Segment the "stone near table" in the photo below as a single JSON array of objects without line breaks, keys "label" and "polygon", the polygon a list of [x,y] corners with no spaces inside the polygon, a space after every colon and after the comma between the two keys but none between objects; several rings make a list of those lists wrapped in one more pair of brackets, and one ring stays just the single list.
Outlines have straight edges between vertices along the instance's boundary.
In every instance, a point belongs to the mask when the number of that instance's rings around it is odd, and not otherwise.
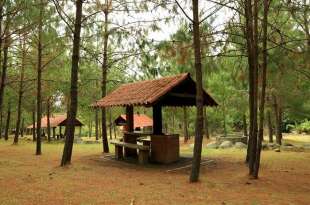
[{"label": "stone near table", "polygon": [[247,148],[247,145],[241,142],[236,142],[234,146],[235,148],[242,149]]},{"label": "stone near table", "polygon": [[207,144],[206,147],[207,148],[217,149],[219,146],[220,145],[216,142],[211,142]]},{"label": "stone near table", "polygon": [[233,146],[233,143],[230,141],[226,141],[222,142],[219,146],[219,148],[225,148],[223,149],[228,148],[229,148]]}]

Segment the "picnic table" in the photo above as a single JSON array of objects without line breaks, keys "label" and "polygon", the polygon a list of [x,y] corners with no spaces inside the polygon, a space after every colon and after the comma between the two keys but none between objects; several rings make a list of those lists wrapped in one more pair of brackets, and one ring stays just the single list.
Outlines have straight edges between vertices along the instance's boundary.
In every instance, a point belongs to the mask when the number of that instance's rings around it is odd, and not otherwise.
[{"label": "picnic table", "polygon": [[[168,134],[155,135],[150,133],[130,132],[125,132],[122,141],[113,141],[110,143],[115,145],[115,155],[116,159],[121,159],[129,157],[138,157],[140,163],[143,164],[147,163],[149,157],[152,162],[163,163],[169,163],[177,161],[179,158],[179,135],[175,134],[166,135]],[[137,142],[141,142],[140,144]]]}]

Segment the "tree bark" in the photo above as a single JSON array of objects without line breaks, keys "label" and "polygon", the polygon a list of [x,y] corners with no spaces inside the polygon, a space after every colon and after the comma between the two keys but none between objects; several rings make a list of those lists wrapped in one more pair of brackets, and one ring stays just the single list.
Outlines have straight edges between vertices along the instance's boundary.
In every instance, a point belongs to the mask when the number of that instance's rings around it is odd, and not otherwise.
[{"label": "tree bark", "polygon": [[4,135],[4,139],[7,141],[8,140],[9,132],[10,123],[11,111],[11,104],[9,101],[8,106],[7,117],[5,131]]},{"label": "tree bark", "polygon": [[[106,95],[107,78],[108,62],[108,58],[107,54],[108,50],[108,39],[109,35],[108,30],[108,12],[109,7],[107,1],[106,2],[106,8],[104,12],[104,18],[105,16],[104,25],[104,30],[103,49],[103,55],[102,74],[102,81],[101,83],[102,97],[105,97]],[[106,108],[103,107],[102,110],[102,117],[101,121],[102,127],[101,125],[102,130],[102,134],[103,150],[104,153],[109,153],[109,149],[107,135],[106,116]]]},{"label": "tree bark", "polygon": [[199,178],[200,166],[201,158],[201,154],[203,138],[203,95],[202,78],[203,74],[202,73],[201,54],[200,39],[199,16],[199,0],[192,0],[193,8],[193,37],[194,41],[193,43],[194,47],[195,61],[196,83],[196,105],[197,109],[196,122],[196,132],[193,157],[192,166],[190,177],[190,182],[197,182]]},{"label": "tree bark", "polygon": [[92,119],[89,124],[89,138],[91,138],[92,134]]},{"label": "tree bark", "polygon": [[56,129],[55,131],[56,127],[53,127],[52,130],[52,135],[55,141],[56,137]]},{"label": "tree bark", "polygon": [[[250,128],[247,153],[246,162],[248,162],[249,168],[249,175],[253,176],[254,170],[254,165],[256,157],[257,141],[257,128],[258,130],[257,123],[257,91],[258,83],[257,79],[258,71],[258,23],[258,4],[257,0],[255,0],[252,6],[252,0],[245,0],[245,10],[246,26],[245,31],[247,43],[248,62],[249,68],[249,100]],[[252,7],[254,8],[252,12]]]},{"label": "tree bark", "polygon": [[83,0],[77,0],[76,3],[75,26],[74,24],[73,48],[72,57],[71,78],[70,99],[70,103],[68,115],[68,121],[66,127],[67,133],[65,140],[65,144],[62,158],[61,163],[61,167],[70,164],[71,162],[72,151],[74,138],[75,125],[74,123],[76,118],[78,102],[78,72],[79,68],[80,48],[80,36],[81,32],[82,14],[82,10]]},{"label": "tree bark", "polygon": [[188,119],[187,108],[185,107],[183,107],[183,123],[184,139],[184,143],[185,143],[189,140],[188,125]]},{"label": "tree bark", "polygon": [[253,140],[252,141],[251,152],[249,160],[249,173],[251,177],[255,177],[254,175],[255,167],[256,155],[257,151],[258,135],[257,111],[258,105],[258,0],[254,0],[253,7],[253,52],[253,83],[253,90],[252,95],[253,101],[252,110],[253,114],[252,123],[253,124],[252,131],[252,136]]},{"label": "tree bark", "polygon": [[243,134],[244,136],[248,136],[247,121],[246,114],[243,114]]},{"label": "tree bark", "polygon": [[[0,62],[1,70],[3,69],[2,64],[3,66],[2,61],[2,50],[3,46],[2,31],[3,15],[3,8],[5,1],[1,1],[0,4]],[[2,108],[3,98],[3,94],[1,97],[0,111],[1,113],[1,120],[2,120],[2,115],[3,113]],[[2,121],[1,121],[0,134],[0,140],[2,137]],[[2,81],[2,76],[3,76],[1,72],[1,79]]]},{"label": "tree bark", "polygon": [[34,107],[33,106],[32,119],[32,125],[33,125],[32,129],[33,141],[36,141],[36,110],[35,103],[33,103]]},{"label": "tree bark", "polygon": [[171,115],[172,119],[172,126],[171,133],[175,133],[175,109],[173,106],[171,110],[172,111]]},{"label": "tree bark", "polygon": [[274,106],[275,122],[275,129],[276,139],[276,143],[280,145],[282,144],[282,138],[281,121],[281,109],[279,107],[281,106],[279,106],[277,97],[274,94],[273,96]]},{"label": "tree bark", "polygon": [[99,140],[99,126],[98,113],[98,109],[96,109],[95,112],[95,134],[96,140]]},{"label": "tree bark", "polygon": [[283,138],[282,134],[283,122],[282,124],[283,118],[283,110],[281,104],[279,104],[279,109],[278,113],[279,115],[279,119],[278,124],[279,122],[278,127],[278,137],[279,143],[281,146],[282,142],[282,138]]},{"label": "tree bark", "polygon": [[[2,69],[1,75],[0,90],[0,109],[2,109],[4,92],[6,84],[7,71],[8,63],[8,54],[10,43],[10,36],[9,32],[11,20],[10,17],[10,15],[7,16],[6,25],[7,25],[4,32],[5,33],[4,36],[5,36],[3,48],[3,56]],[[1,51],[2,49],[2,48],[0,48]]]},{"label": "tree bark", "polygon": [[25,43],[25,39],[23,39],[21,43],[22,51],[22,60],[20,74],[20,78],[18,96],[18,100],[17,113],[16,130],[14,138],[13,144],[18,144],[19,133],[20,129],[21,118],[22,112],[21,108],[23,95],[23,90],[24,76],[25,64],[26,52]]},{"label": "tree bark", "polygon": [[38,46],[37,51],[38,49],[37,75],[37,107],[36,105],[37,110],[36,115],[37,113],[36,134],[37,134],[36,141],[36,155],[41,155],[42,151],[41,150],[41,126],[42,110],[41,91],[41,87],[42,67],[42,52],[43,48],[42,41],[42,35],[43,19],[43,15],[44,9],[43,0],[40,0],[40,11],[39,16],[38,35]]},{"label": "tree bark", "polygon": [[207,111],[205,107],[204,110],[204,133],[206,138],[209,139],[210,139],[210,136],[208,122]]},{"label": "tree bark", "polygon": [[[5,1],[1,1],[0,4],[0,67],[2,64],[2,41],[3,43],[2,35],[2,31],[3,15],[3,8]],[[0,133],[0,137],[1,139],[1,135]]]},{"label": "tree bark", "polygon": [[50,119],[50,102],[51,104],[50,100],[50,96],[47,101],[47,134],[48,142],[52,141],[51,140],[51,134]]},{"label": "tree bark", "polygon": [[223,111],[223,122],[224,136],[227,137],[227,130],[226,115],[226,106],[224,102],[223,103],[222,109]]},{"label": "tree bark", "polygon": [[109,128],[110,140],[112,140],[112,112],[110,107],[109,109]]},{"label": "tree bark", "polygon": [[0,140],[2,138],[2,134],[3,124],[3,110],[0,110]]},{"label": "tree bark", "polygon": [[21,126],[20,130],[20,134],[23,139],[24,133],[24,118],[22,118]]},{"label": "tree bark", "polygon": [[100,117],[98,117],[99,131],[99,138],[101,138],[102,134],[101,135],[102,131],[102,126],[101,122]]},{"label": "tree bark", "polygon": [[265,111],[264,113],[265,107],[266,94],[267,78],[267,57],[268,53],[267,48],[267,38],[268,38],[267,34],[268,14],[268,4],[269,6],[268,0],[264,0],[263,3],[263,8],[264,6],[263,12],[264,14],[262,26],[263,28],[263,40],[262,38],[263,44],[262,52],[263,56],[262,68],[261,77],[262,81],[261,92],[260,104],[259,111],[259,125],[258,138],[255,163],[254,164],[254,171],[253,176],[256,180],[258,177],[259,170],[260,164],[260,158],[262,145],[264,130],[264,121]]},{"label": "tree bark", "polygon": [[269,142],[272,143],[273,143],[273,127],[271,118],[271,114],[269,110],[267,112],[268,123],[269,137]]}]

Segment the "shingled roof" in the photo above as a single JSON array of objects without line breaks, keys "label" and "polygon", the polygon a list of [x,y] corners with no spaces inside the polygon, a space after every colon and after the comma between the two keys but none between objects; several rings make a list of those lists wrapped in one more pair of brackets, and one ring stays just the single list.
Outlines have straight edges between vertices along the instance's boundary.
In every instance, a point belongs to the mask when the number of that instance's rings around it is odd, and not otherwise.
[{"label": "shingled roof", "polygon": [[[50,116],[50,126],[51,128],[60,126],[64,126],[66,125],[67,115],[63,114],[65,115],[58,115]],[[45,116],[41,118],[41,128],[47,128],[47,116]],[[75,124],[77,126],[81,126],[83,125],[77,118]],[[33,125],[32,124],[27,127],[28,129],[32,129],[33,127]],[[35,125],[36,127],[36,122]]]},{"label": "shingled roof", "polygon": [[[134,119],[134,128],[143,127],[149,127],[153,126],[153,120],[149,117],[147,115],[141,114],[135,114],[133,115]],[[117,124],[120,125],[125,125],[126,123],[126,116],[124,113],[117,118],[113,121]]]},{"label": "shingled roof", "polygon": [[[191,77],[189,73],[184,73],[175,76],[165,77],[159,79],[142,81],[138,82],[121,85],[121,86],[109,94],[105,97],[93,103],[93,107],[125,106],[151,106],[155,104],[159,104],[165,106],[194,106],[196,103],[195,99],[196,91],[196,84]],[[216,101],[206,92],[204,90],[204,105],[215,106],[217,105]]]}]

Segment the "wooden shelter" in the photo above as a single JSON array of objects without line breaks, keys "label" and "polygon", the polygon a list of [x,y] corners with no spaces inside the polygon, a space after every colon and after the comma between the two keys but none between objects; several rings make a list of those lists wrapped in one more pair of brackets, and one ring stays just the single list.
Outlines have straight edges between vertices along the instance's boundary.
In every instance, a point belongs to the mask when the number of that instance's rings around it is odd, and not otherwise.
[{"label": "wooden shelter", "polygon": [[[62,131],[62,127],[65,127],[67,123],[67,115],[63,114],[59,115],[54,115],[50,116],[50,127],[52,130],[52,137],[56,138],[56,128],[59,127],[59,135],[57,135],[58,139],[59,137],[62,138],[63,136]],[[44,130],[42,131],[47,130],[48,126],[48,122],[47,116],[43,116],[41,119],[41,128]],[[76,119],[75,122],[75,126],[81,128],[83,125],[80,120]],[[31,132],[33,132],[33,123],[26,128],[26,129]],[[36,123],[35,122],[35,127],[37,127]],[[45,135],[44,132],[43,135]]]},{"label": "wooden shelter", "polygon": [[[196,84],[188,72],[174,76],[126,84],[122,85],[105,97],[95,102],[93,106],[98,108],[103,107],[121,106],[126,107],[126,115],[128,130],[129,131],[124,133],[123,142],[112,142],[116,148],[116,158],[122,158],[122,148],[125,147],[125,157],[137,155],[137,150],[139,150],[139,161],[143,163],[148,157],[144,156],[151,150],[151,160],[155,162],[164,163],[169,163],[178,160],[179,156],[179,136],[175,134],[163,134],[162,127],[162,106],[196,106]],[[134,106],[142,106],[152,108],[153,114],[153,133],[134,133]],[[205,91],[203,91],[203,104],[206,106],[217,106],[216,101]],[[150,135],[150,142],[146,143],[143,143],[142,147],[136,144],[138,139]]]}]

